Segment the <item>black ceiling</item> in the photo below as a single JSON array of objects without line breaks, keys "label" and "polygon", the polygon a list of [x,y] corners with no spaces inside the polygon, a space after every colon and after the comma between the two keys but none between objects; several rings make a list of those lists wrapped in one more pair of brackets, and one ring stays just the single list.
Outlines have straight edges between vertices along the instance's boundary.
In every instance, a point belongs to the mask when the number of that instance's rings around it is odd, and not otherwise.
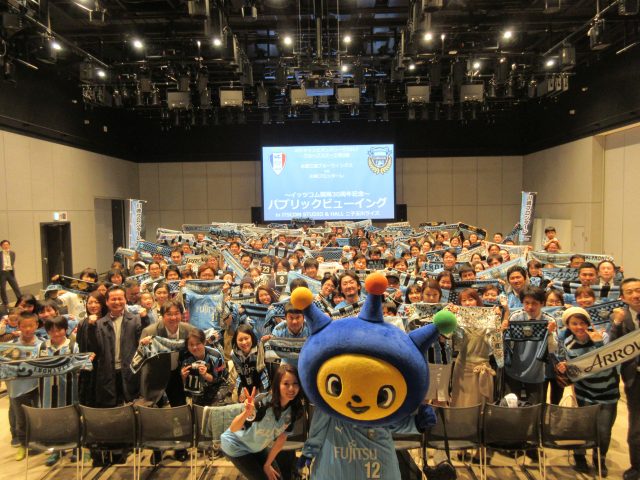
[{"label": "black ceiling", "polygon": [[[622,55],[634,48],[638,37],[638,0],[447,0],[231,0],[5,0],[2,37],[7,50],[3,62],[12,60],[17,68],[38,67],[42,62],[53,63],[82,88],[85,102],[96,105],[128,108],[167,127],[187,124],[263,122],[298,121],[330,122],[341,115],[375,122],[396,118],[439,119],[484,119],[490,121],[511,115],[514,108],[531,100],[544,101],[563,91],[561,80],[572,82],[574,72],[586,65],[598,64],[603,56]],[[360,106],[340,105],[334,96],[312,98],[312,105],[297,107],[290,97],[291,88],[311,86],[316,79],[330,79],[332,89],[348,85],[359,88]],[[220,109],[220,89],[234,88],[243,90],[242,109]],[[417,84],[431,87],[426,103],[411,104],[405,87]],[[191,98],[187,108],[171,110],[167,102],[168,93],[185,90]],[[482,85],[481,97],[466,103],[460,86],[469,84]],[[562,46],[575,48],[575,63],[561,59]],[[49,45],[55,38],[63,49],[52,52]],[[587,35],[598,19],[605,21],[596,25],[597,37]],[[287,35],[292,36],[292,46],[283,44]],[[134,48],[135,39],[144,43],[141,49]],[[547,88],[549,78],[556,78],[551,90]],[[425,41],[426,32],[434,35],[432,41]],[[513,33],[509,40],[503,36],[508,29]],[[220,39],[223,44],[215,47],[213,39]],[[99,69],[107,72],[104,78],[97,75]]]}]

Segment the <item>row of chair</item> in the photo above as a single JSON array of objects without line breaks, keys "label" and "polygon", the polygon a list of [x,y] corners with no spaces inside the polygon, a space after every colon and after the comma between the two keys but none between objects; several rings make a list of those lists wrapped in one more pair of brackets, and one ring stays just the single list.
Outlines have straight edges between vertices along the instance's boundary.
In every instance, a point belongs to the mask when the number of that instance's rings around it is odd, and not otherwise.
[{"label": "row of chair", "polygon": [[[400,436],[395,437],[397,446],[401,445],[405,448],[423,447],[423,461],[426,461],[425,447],[445,451],[445,428],[450,450],[456,451],[476,449],[480,452],[480,478],[484,480],[487,476],[487,450],[506,452],[537,452],[539,456],[538,465],[540,476],[543,480],[547,479],[547,460],[545,450],[571,450],[592,448],[596,450],[598,460],[597,477],[601,480],[601,473],[598,424],[599,405],[571,408],[548,404],[539,404],[531,406],[512,408],[488,404],[481,404],[469,407],[436,407],[438,423],[422,436],[410,442]],[[523,473],[529,477],[529,473],[522,464]],[[472,467],[467,465],[474,477]]]},{"label": "row of chair", "polygon": [[[204,425],[204,407],[187,405],[171,408],[153,408],[127,405],[115,408],[99,409],[80,405],[49,409],[24,407],[27,420],[27,449],[59,451],[77,449],[76,477],[82,478],[84,474],[82,458],[83,449],[126,449],[134,451],[134,478],[139,479],[142,451],[148,448],[163,451],[185,449],[190,451],[190,477],[197,476],[197,456],[199,451],[207,451],[215,445],[228,425],[219,421],[208,422]],[[598,430],[597,426],[599,405],[571,408],[549,405],[535,405],[527,407],[511,408],[487,404],[468,407],[437,407],[440,421],[423,436],[395,436],[397,450],[422,447],[445,450],[445,427],[450,449],[454,451],[476,449],[480,451],[480,478],[484,480],[487,474],[487,449],[502,451],[538,451],[540,476],[546,480],[546,449],[572,450],[582,448],[595,448],[600,459]],[[285,448],[300,449],[308,431],[308,419],[306,415],[295,426]],[[241,411],[242,403],[213,408],[212,414],[231,418]],[[28,477],[28,454],[25,476]],[[601,479],[601,470],[598,464],[598,478]]]}]

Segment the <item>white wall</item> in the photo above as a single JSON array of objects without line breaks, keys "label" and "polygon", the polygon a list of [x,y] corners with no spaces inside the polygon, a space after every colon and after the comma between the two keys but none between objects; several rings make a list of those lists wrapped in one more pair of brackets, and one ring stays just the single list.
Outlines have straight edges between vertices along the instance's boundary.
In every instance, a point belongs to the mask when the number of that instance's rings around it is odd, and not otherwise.
[{"label": "white wall", "polygon": [[640,256],[637,251],[639,246],[640,232],[640,127],[630,129],[609,135],[604,138],[604,201],[603,239],[604,251],[611,254],[624,266],[626,276],[640,277]]},{"label": "white wall", "polygon": [[78,272],[88,266],[96,267],[96,240],[94,202],[95,197],[112,198],[137,198],[139,189],[138,166],[134,163],[8,132],[0,131],[0,238],[8,238],[17,256],[16,274],[20,285],[30,285],[42,282],[40,230],[40,223],[53,221],[53,211],[68,211],[71,226],[73,257],[73,271]]},{"label": "white wall", "polygon": [[[396,171],[397,203],[407,203],[409,221],[416,225],[425,221],[460,221],[488,228],[491,232],[499,230],[509,232],[518,220],[522,179],[522,157],[471,157],[467,158],[422,158],[398,159]],[[218,221],[251,222],[250,207],[261,205],[261,175],[259,162],[248,161],[242,162],[190,163],[156,163],[140,165],[140,198],[149,202],[144,206],[149,239],[156,227],[179,228],[182,223],[203,223]]]},{"label": "white wall", "polygon": [[565,242],[559,237],[563,250],[568,251],[576,251],[576,245],[582,246],[589,252],[597,253],[602,252],[603,178],[603,140],[597,136],[583,139],[524,156],[523,171],[523,191],[537,191],[535,218],[546,218],[572,220],[573,227],[572,242]]}]

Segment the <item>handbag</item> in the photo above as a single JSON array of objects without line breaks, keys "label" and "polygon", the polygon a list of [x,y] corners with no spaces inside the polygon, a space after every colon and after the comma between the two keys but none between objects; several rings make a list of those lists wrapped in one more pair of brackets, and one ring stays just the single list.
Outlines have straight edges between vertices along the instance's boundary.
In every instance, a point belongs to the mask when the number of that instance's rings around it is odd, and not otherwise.
[{"label": "handbag", "polygon": [[427,478],[427,480],[457,480],[457,474],[455,468],[451,462],[449,443],[446,427],[446,422],[443,410],[440,408],[437,409],[443,423],[444,437],[445,448],[447,459],[440,462],[434,467],[429,466],[426,461],[427,457],[426,452],[426,443],[423,438],[422,446],[423,452],[422,451],[424,462],[423,471]]}]

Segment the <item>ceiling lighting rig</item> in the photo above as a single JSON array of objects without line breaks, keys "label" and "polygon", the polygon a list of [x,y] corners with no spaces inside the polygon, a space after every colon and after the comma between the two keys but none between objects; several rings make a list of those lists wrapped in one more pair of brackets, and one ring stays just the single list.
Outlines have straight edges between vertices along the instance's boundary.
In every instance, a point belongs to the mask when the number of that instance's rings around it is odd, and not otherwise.
[{"label": "ceiling lighting rig", "polygon": [[[628,26],[637,28],[640,0],[613,0],[604,8],[573,4],[570,13],[564,0],[546,0],[515,8],[513,2],[420,0],[346,2],[339,0],[199,0],[154,2],[95,0],[9,0],[4,10],[0,7],[0,64],[5,78],[12,79],[17,63],[36,68],[44,62],[75,71],[87,105],[133,110],[160,123],[163,128],[189,128],[224,123],[305,121],[324,123],[358,119],[375,123],[398,118],[420,121],[451,120],[471,121],[493,118],[526,101],[540,101],[567,91],[575,68],[618,43],[621,53],[636,45],[624,36]],[[548,28],[550,20],[559,19],[554,29]]]}]

